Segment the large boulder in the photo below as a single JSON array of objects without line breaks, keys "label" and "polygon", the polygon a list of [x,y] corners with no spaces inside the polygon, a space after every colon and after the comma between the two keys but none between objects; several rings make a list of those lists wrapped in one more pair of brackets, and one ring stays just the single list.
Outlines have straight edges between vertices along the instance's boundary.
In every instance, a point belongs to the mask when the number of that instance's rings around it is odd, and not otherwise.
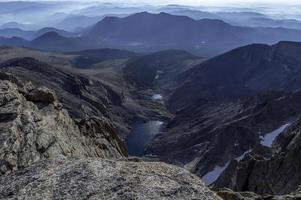
[{"label": "large boulder", "polygon": [[166,200],[220,200],[220,198],[213,192],[206,188],[201,180],[187,171],[178,167],[156,162],[146,162],[122,160],[115,160],[63,159],[56,159],[54,160],[48,160],[40,161],[25,169],[8,175],[0,176],[0,199],[29,199],[33,200],[38,199],[50,200],[55,199],[85,199],[124,200],[147,200],[151,199],[155,200],[159,199]]}]

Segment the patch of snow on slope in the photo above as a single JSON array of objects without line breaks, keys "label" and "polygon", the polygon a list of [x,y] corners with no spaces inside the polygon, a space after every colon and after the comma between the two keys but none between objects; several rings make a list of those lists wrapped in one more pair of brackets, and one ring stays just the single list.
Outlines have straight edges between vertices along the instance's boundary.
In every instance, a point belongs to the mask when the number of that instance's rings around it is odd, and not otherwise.
[{"label": "patch of snow on slope", "polygon": [[273,143],[273,142],[277,136],[283,132],[290,124],[291,123],[286,123],[275,130],[269,133],[268,133],[261,137],[261,144],[264,146],[271,147]]},{"label": "patch of snow on slope", "polygon": [[159,101],[161,101],[163,98],[164,97],[160,94],[155,94],[152,96],[152,100]]},{"label": "patch of snow on slope", "polygon": [[227,163],[223,166],[216,166],[212,171],[207,173],[207,174],[202,177],[202,179],[207,186],[213,183],[213,182],[217,180],[217,179],[226,168],[228,167],[229,163],[229,162]]},{"label": "patch of snow on slope", "polygon": [[234,159],[237,161],[240,161],[244,158],[246,154],[250,153],[252,150],[253,149],[249,150],[245,152],[240,156]]}]

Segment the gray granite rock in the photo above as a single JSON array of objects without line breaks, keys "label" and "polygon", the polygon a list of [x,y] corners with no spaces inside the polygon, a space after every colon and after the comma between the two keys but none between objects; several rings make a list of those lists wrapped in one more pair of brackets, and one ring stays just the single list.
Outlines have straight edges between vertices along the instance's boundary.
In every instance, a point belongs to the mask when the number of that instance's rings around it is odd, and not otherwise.
[{"label": "gray granite rock", "polygon": [[[107,120],[99,118],[94,118],[92,124],[90,119],[83,121],[78,124],[70,118],[68,112],[64,110],[51,91],[45,88],[35,88],[28,94],[24,93],[24,89],[7,80],[0,80],[0,174],[26,167],[39,160],[46,158],[63,157],[67,156],[74,157],[116,158],[122,157],[126,155],[126,151],[110,124]],[[83,131],[89,128],[89,132]]]},{"label": "gray granite rock", "polygon": [[199,178],[185,170],[177,167],[157,162],[137,162],[125,160],[99,160],[95,159],[91,160],[87,159],[57,159],[51,160],[50,159],[37,162],[24,170],[7,175],[0,176],[0,199],[28,199],[32,200],[39,199],[49,200],[64,199],[88,199],[119,200],[180,200],[221,200],[218,196],[207,188]]}]

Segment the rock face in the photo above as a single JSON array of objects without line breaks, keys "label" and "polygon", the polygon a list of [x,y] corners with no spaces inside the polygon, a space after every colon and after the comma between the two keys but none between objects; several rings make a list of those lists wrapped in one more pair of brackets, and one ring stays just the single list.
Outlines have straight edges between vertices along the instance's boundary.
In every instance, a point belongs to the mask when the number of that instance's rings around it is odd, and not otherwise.
[{"label": "rock face", "polygon": [[300,171],[301,165],[301,156],[300,152],[301,144],[301,121],[299,120],[288,128],[286,130],[283,134],[279,135],[273,145],[273,154],[271,157],[267,157],[259,153],[251,153],[239,162],[233,161],[217,181],[214,185],[214,187],[226,187],[238,191],[252,191],[261,194],[265,194],[280,195],[292,193],[299,189],[301,184],[301,175]]},{"label": "rock face", "polygon": [[235,101],[230,101],[221,103],[217,102],[200,101],[196,104],[188,107],[176,113],[176,117],[168,123],[163,133],[155,138],[148,149],[148,153],[156,155],[161,159],[165,161],[183,165],[201,177],[214,170],[216,166],[225,167],[231,159],[238,158],[246,152],[259,145],[261,141],[260,137],[276,129],[292,118],[298,117],[298,115],[301,111],[301,92],[267,92],[251,97],[245,98]]},{"label": "rock face", "polygon": [[29,167],[12,174],[0,176],[0,199],[82,199],[102,199],[111,200],[128,199],[147,200],[151,199],[180,200],[190,200],[194,199],[211,200],[221,200],[218,196],[204,186],[201,180],[187,171],[177,167],[165,164],[153,162],[146,163],[144,162],[101,160],[73,159],[57,159],[51,160],[40,161]]},{"label": "rock face", "polygon": [[[41,159],[58,157],[63,156],[79,157],[112,158],[119,158],[126,155],[126,150],[111,126],[108,121],[95,118],[77,123],[70,118],[67,111],[62,109],[62,105],[58,102],[54,93],[45,88],[34,88],[32,85],[28,84],[23,87],[19,86],[7,80],[0,80],[0,173],[3,174],[9,171],[15,170],[26,167],[31,164]],[[11,77],[2,75],[2,77]]]},{"label": "rock face", "polygon": [[152,162],[143,162],[136,159],[129,160],[124,158],[127,154],[126,150],[110,122],[107,118],[99,117],[93,117],[77,121],[73,120],[58,101],[56,95],[50,90],[44,87],[35,88],[31,83],[25,85],[11,74],[0,73],[0,195],[0,199],[112,199],[161,199],[172,200],[177,199],[182,200],[189,199],[219,200],[220,198],[213,192],[208,189],[198,177],[183,169],[162,163]]},{"label": "rock face", "polygon": [[[300,75],[301,71],[301,61],[300,57],[301,49],[301,44],[293,42],[281,42],[272,46],[260,44],[251,45],[239,48],[217,57],[210,59],[183,73],[177,79],[180,85],[171,96],[168,101],[168,107],[176,116],[168,122],[166,127],[161,134],[156,137],[148,149],[148,153],[158,156],[161,160],[182,165],[201,177],[208,177],[211,172],[220,172],[227,167],[231,159],[239,159],[242,155],[256,147],[261,143],[261,137],[279,128],[292,120],[298,118],[301,111]],[[257,190],[263,189],[259,185]]]},{"label": "rock face", "polygon": [[129,131],[128,129],[132,122],[127,122],[135,116],[123,107],[122,106],[122,99],[121,95],[117,93],[109,87],[105,85],[97,79],[73,72],[69,70],[52,66],[48,64],[32,58],[15,58],[17,59],[12,59],[0,64],[0,70],[3,72],[8,72],[16,76],[25,82],[29,81],[38,86],[46,86],[55,92],[59,100],[73,119],[89,119],[90,117],[99,116],[109,119],[114,119],[112,121],[117,129],[119,135],[124,135]]},{"label": "rock face", "polygon": [[191,104],[197,103],[200,99],[213,100],[220,100],[231,99],[243,96],[253,95],[259,92],[270,90],[297,90],[301,88],[300,74],[301,72],[301,61],[300,57],[301,49],[301,43],[293,42],[281,42],[272,46],[261,44],[255,44],[242,47],[229,52],[206,61],[200,64],[191,70],[181,75],[180,80],[182,86],[177,89],[169,101],[169,108],[175,111]]},{"label": "rock face", "polygon": [[[3,63],[1,63],[0,68],[2,72],[8,72],[16,76],[24,82],[31,82],[35,85],[40,86],[45,86],[56,92],[57,96],[60,101],[68,111],[71,117],[83,119],[87,117],[100,116],[108,117],[108,108],[110,102],[118,102],[118,96],[114,95],[115,99],[110,99],[110,95],[108,91],[100,81],[92,80],[85,76],[76,74],[66,70],[57,68],[32,58],[18,58],[9,60]],[[32,91],[32,93],[36,93],[38,91]],[[36,95],[36,94],[33,94],[33,98]]]}]

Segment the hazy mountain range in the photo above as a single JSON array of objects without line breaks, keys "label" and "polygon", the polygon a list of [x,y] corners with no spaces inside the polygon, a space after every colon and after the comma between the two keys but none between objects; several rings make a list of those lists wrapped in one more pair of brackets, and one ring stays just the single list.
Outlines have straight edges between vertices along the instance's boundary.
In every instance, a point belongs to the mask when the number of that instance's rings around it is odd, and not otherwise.
[{"label": "hazy mountain range", "polygon": [[33,28],[37,29],[49,26],[70,31],[89,26],[96,22],[95,19],[99,20],[104,16],[124,16],[140,12],[147,11],[153,13],[167,12],[171,14],[188,16],[197,20],[206,18],[223,20],[233,25],[246,26],[278,27],[293,28],[300,29],[300,23],[298,14],[294,15],[288,15],[293,13],[293,8],[299,8],[297,6],[293,7],[294,6],[287,7],[287,10],[291,10],[291,12],[287,12],[287,15],[278,16],[275,10],[274,11],[267,7],[251,7],[247,8],[241,7],[197,7],[177,5],[167,5],[163,6],[147,5],[144,6],[140,4],[139,5],[106,3],[101,3],[85,1],[78,1],[74,2],[70,1],[43,1],[45,2],[37,1],[24,1],[20,2],[16,1],[14,2],[0,2],[1,7],[0,14],[1,18],[0,23],[3,27],[29,29]]},{"label": "hazy mountain range", "polygon": [[107,17],[79,33],[73,33],[53,28],[46,28],[36,31],[23,31],[20,29],[4,29],[0,30],[0,36],[5,37],[18,37],[20,38],[7,39],[3,38],[2,44],[9,44],[39,49],[43,50],[60,51],[81,50],[89,48],[104,48],[102,47],[129,49],[134,51],[143,52],[150,52],[169,49],[182,49],[203,56],[213,56],[240,46],[253,43],[266,43],[270,44],[284,40],[301,41],[301,30],[282,28],[270,28],[234,26],[221,20],[211,19],[205,19],[197,20],[184,16],[173,15],[166,13],[152,14],[147,12],[143,12],[124,17]]},{"label": "hazy mountain range", "polygon": [[91,1],[32,1],[0,2],[0,199],[39,199],[43,198],[68,199],[147,199],[186,200],[194,199],[215,200],[300,200],[301,172],[301,25],[299,13],[295,11],[300,6],[283,2],[285,14],[281,15],[280,5],[252,4],[248,7],[232,4],[227,7],[175,5],[159,5],[157,0],[148,6],[134,0],[130,3],[103,3]]}]

